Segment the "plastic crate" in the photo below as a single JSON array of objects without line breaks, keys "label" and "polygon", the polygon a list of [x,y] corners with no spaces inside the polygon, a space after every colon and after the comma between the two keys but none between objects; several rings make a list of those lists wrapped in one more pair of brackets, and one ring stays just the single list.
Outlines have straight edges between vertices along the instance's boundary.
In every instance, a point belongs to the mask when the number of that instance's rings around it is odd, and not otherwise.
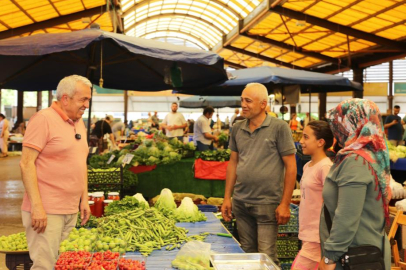
[{"label": "plastic crate", "polygon": [[30,258],[28,253],[26,254],[6,254],[5,258],[6,262],[6,267],[10,270],[29,270],[33,264],[32,260]]},{"label": "plastic crate", "polygon": [[198,204],[198,209],[202,212],[216,212],[218,211],[218,207],[214,205],[210,205]]},{"label": "plastic crate", "polygon": [[292,264],[290,263],[282,263],[281,265],[280,263],[281,269],[282,270],[291,270]]},{"label": "plastic crate", "polygon": [[277,239],[276,247],[277,245],[277,252],[278,258],[295,258],[297,255],[300,249],[300,242],[298,238],[296,237],[281,237]]},{"label": "plastic crate", "polygon": [[290,204],[290,208],[291,214],[289,222],[285,225],[280,225],[278,231],[278,233],[298,233],[299,229],[299,208],[298,206],[294,204]]},{"label": "plastic crate", "polygon": [[[123,170],[121,166],[113,171],[96,171],[92,169],[88,169],[88,186],[89,192],[96,191],[112,192],[115,191],[122,193],[123,189]],[[103,180],[102,182],[98,181],[102,178]]]}]

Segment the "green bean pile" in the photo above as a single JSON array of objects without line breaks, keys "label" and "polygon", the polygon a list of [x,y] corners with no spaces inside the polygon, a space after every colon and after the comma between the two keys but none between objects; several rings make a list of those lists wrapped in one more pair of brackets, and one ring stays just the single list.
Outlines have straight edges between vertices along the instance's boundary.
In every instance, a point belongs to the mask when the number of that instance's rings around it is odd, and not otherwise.
[{"label": "green bean pile", "polygon": [[157,210],[153,208],[144,210],[139,208],[130,211],[113,215],[98,219],[98,231],[99,237],[104,237],[121,238],[127,242],[127,251],[140,251],[142,255],[147,256],[154,250],[159,250],[166,245],[166,250],[171,250],[175,248],[179,248],[182,243],[194,240],[204,241],[207,236],[207,234],[196,235],[187,237],[188,230],[187,229],[175,226],[175,221],[164,216]]}]

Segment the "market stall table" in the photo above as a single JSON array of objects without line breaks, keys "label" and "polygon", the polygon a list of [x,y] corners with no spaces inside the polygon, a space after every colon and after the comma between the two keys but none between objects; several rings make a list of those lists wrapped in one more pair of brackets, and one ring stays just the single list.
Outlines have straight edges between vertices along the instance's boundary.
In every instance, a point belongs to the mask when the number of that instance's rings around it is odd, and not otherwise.
[{"label": "market stall table", "polygon": [[[195,235],[200,234],[205,232],[212,233],[228,233],[228,231],[224,228],[219,219],[216,218],[213,213],[204,213],[207,217],[207,222],[189,223],[177,223],[177,226],[185,228],[189,231],[188,235]],[[171,263],[175,258],[179,250],[166,251],[165,247],[161,250],[157,251],[153,251],[150,256],[147,257],[146,264],[146,270],[158,270],[175,269],[171,267]],[[234,238],[222,237],[214,235],[210,235],[206,238],[205,242],[211,244],[211,250],[217,253],[244,253],[239,244]],[[139,252],[131,252],[125,254],[129,255],[139,255],[141,256]]]},{"label": "market stall table", "polygon": [[224,197],[225,185],[225,180],[203,180],[195,179],[193,169],[195,158],[187,158],[173,164],[167,165],[158,165],[155,170],[148,172],[138,174],[138,184],[136,191],[143,194],[143,196],[150,199],[160,194],[161,190],[164,188],[169,188],[172,192],[179,193],[189,193],[200,194],[206,197]]}]

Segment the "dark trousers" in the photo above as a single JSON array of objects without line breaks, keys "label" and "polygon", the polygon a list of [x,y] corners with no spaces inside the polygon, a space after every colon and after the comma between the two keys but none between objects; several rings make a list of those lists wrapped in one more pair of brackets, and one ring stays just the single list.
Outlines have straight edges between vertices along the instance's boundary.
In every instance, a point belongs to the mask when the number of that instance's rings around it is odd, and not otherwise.
[{"label": "dark trousers", "polygon": [[213,144],[208,145],[204,144],[199,141],[197,141],[197,151],[201,151],[214,150]]}]

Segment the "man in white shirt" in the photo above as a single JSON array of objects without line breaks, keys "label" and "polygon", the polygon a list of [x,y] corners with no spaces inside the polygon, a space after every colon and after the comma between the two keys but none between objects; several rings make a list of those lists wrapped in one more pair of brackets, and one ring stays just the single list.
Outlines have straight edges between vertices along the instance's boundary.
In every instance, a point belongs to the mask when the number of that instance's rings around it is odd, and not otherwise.
[{"label": "man in white shirt", "polygon": [[162,128],[164,128],[167,136],[170,138],[176,137],[180,140],[183,140],[184,128],[186,128],[187,124],[186,120],[182,114],[177,112],[178,106],[179,105],[175,102],[171,105],[172,112],[167,115],[166,116],[162,123]]},{"label": "man in white shirt", "polygon": [[213,116],[214,110],[211,106],[204,108],[203,115],[198,118],[194,125],[194,141],[197,146],[197,151],[200,151],[213,150],[212,141],[218,141],[218,137],[211,134],[210,121],[211,117]]}]

